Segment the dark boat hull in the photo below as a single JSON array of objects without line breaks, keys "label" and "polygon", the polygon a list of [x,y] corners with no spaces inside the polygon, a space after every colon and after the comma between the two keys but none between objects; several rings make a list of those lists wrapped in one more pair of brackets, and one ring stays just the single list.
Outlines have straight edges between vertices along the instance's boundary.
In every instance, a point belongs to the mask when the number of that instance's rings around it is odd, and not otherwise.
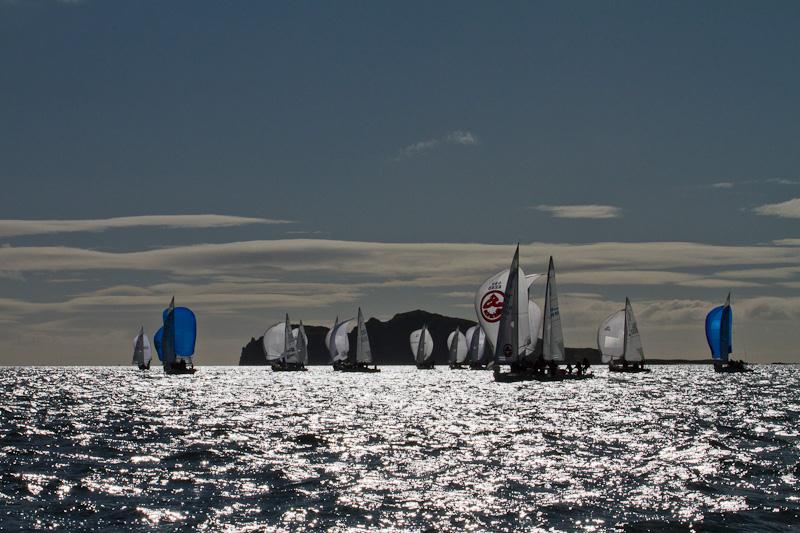
[{"label": "dark boat hull", "polygon": [[272,365],[272,372],[288,372],[307,371],[307,368],[301,365]]},{"label": "dark boat hull", "polygon": [[417,369],[423,370],[427,370],[434,369],[434,364],[432,363],[424,363],[422,364],[418,364],[416,365]]},{"label": "dark boat hull", "polygon": [[364,366],[346,366],[339,369],[342,372],[348,372],[371,373],[376,373],[382,371],[377,368],[372,368]]},{"label": "dark boat hull", "polygon": [[166,375],[190,375],[195,374],[196,370],[193,366],[188,368],[165,368],[164,371]]},{"label": "dark boat hull", "polygon": [[449,367],[452,370],[464,370],[468,368],[460,364],[450,364]]},{"label": "dark boat hull", "polygon": [[741,367],[731,366],[714,366],[715,373],[746,373],[753,372],[753,369],[745,366]]},{"label": "dark boat hull", "polygon": [[520,382],[533,380],[534,378],[533,374],[525,372],[499,372],[494,374],[494,382],[509,383]]},{"label": "dark boat hull", "polygon": [[652,369],[646,368],[637,368],[627,367],[629,368],[621,367],[609,367],[609,372],[630,373],[650,373]]}]

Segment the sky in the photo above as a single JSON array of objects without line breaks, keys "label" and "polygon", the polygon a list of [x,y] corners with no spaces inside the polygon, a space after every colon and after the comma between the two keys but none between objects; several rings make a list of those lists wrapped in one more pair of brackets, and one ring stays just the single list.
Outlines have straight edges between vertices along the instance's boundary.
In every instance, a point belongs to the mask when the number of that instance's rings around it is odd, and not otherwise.
[{"label": "sky", "polygon": [[[325,325],[358,309],[383,320],[413,308],[474,319],[473,294],[484,278],[509,265],[517,242],[521,243],[520,263],[527,273],[545,272],[550,254],[555,258],[567,346],[595,346],[597,325],[631,297],[648,357],[707,357],[703,317],[732,290],[735,353],[752,361],[800,362],[794,334],[800,314],[800,6],[797,2],[266,2],[63,0],[0,0],[0,364],[127,364],[140,324],[152,335],[171,296],[198,314],[198,364],[236,364],[242,345],[288,313],[295,320]],[[538,282],[532,293],[540,302],[544,289]]]}]

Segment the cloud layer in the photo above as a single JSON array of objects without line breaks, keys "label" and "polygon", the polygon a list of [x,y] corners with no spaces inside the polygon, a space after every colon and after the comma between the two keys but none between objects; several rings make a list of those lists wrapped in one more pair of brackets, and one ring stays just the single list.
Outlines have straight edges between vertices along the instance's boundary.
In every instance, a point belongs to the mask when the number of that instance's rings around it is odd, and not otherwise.
[{"label": "cloud layer", "polygon": [[400,150],[395,160],[400,160],[422,155],[442,145],[474,146],[479,144],[479,140],[476,135],[469,131],[463,130],[455,130],[445,134],[441,137],[419,141],[405,147]]},{"label": "cloud layer", "polygon": [[772,216],[784,218],[800,218],[800,198],[795,198],[784,202],[772,204],[767,204],[754,208],[754,212],[759,215],[768,216]]},{"label": "cloud layer", "polygon": [[586,204],[588,205],[539,205],[532,208],[550,214],[555,218],[580,219],[601,219],[618,218],[622,216],[622,210],[618,207],[607,205]]},{"label": "cloud layer", "polygon": [[102,219],[89,219],[77,220],[73,219],[55,220],[0,220],[0,237],[4,237],[81,232],[98,232],[114,229],[152,227],[179,228],[216,228],[231,227],[255,224],[288,224],[292,221],[274,219],[254,218],[208,214],[199,215],[156,215],[121,217]]}]

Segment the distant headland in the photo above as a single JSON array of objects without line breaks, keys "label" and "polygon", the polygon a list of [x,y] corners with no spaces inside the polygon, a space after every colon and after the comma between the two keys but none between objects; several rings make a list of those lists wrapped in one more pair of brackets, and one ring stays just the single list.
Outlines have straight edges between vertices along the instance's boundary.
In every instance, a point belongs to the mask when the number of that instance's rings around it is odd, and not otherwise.
[{"label": "distant headland", "polygon": [[[420,310],[397,314],[386,322],[371,318],[366,322],[366,326],[375,363],[379,365],[405,365],[414,364],[409,344],[410,333],[426,324],[434,340],[433,357],[437,365],[446,365],[449,351],[446,343],[448,335],[458,326],[464,333],[468,327],[476,325],[475,321],[445,316]],[[329,328],[321,326],[313,326],[305,325],[308,341],[310,365],[330,365],[330,357],[326,348],[324,339]],[[268,365],[262,346],[263,337],[253,338],[242,348],[239,366],[253,366]],[[600,364],[600,351],[593,348],[566,348],[568,362],[587,359],[593,364]],[[356,342],[356,332],[355,328],[349,334],[350,348],[354,349]]]}]

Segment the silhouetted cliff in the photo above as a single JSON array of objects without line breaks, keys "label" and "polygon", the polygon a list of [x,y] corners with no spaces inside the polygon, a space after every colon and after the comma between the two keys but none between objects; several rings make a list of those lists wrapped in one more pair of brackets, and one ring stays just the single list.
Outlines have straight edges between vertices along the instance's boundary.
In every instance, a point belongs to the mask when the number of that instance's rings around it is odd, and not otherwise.
[{"label": "silhouetted cliff", "polygon": [[[410,333],[426,324],[434,341],[433,356],[437,364],[447,364],[448,354],[447,337],[457,326],[463,331],[477,323],[469,320],[444,316],[420,310],[397,314],[386,323],[372,317],[366,323],[374,362],[379,365],[414,364],[409,341]],[[305,325],[305,329],[309,340],[309,357],[311,365],[330,365],[330,357],[325,346],[324,338],[328,330],[326,327]],[[242,350],[239,365],[267,365],[262,346],[262,337],[252,339]],[[600,364],[600,354],[598,350],[590,348],[566,348],[568,361],[582,360],[585,356],[593,364]],[[355,351],[356,339],[356,327],[349,333],[350,349]]]}]

